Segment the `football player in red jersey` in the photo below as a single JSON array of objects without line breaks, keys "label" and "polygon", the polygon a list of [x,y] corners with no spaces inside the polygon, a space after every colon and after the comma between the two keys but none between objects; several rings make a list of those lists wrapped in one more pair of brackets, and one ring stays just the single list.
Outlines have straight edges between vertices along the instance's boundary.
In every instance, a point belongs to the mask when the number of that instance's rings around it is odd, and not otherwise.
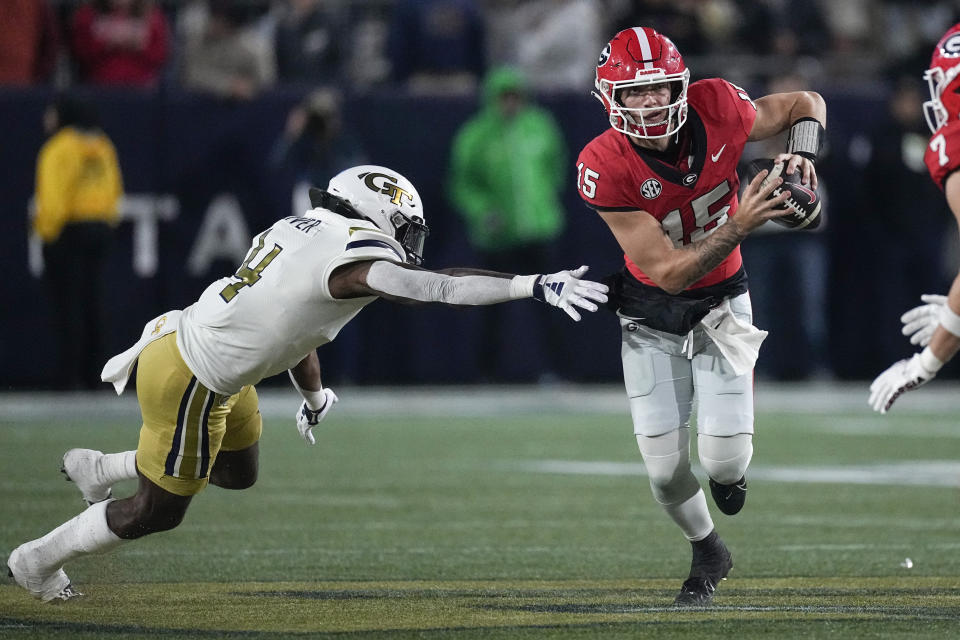
[{"label": "football player in red jersey", "polygon": [[[922,299],[925,304],[910,310],[902,316],[904,335],[910,336],[911,343],[925,347],[910,358],[896,362],[877,377],[871,384],[869,402],[873,409],[885,414],[902,393],[917,388],[932,379],[943,365],[960,351],[960,273],[954,280],[947,295],[923,295]],[[924,103],[924,112],[932,135],[925,154],[925,163],[934,182],[944,191],[948,205],[960,223],[960,133],[960,24],[956,24],[942,36],[933,53],[930,66],[923,76],[928,83],[931,99]]]},{"label": "football player in red jersey", "polygon": [[725,514],[736,514],[745,502],[745,472],[752,455],[753,413],[752,370],[764,333],[752,326],[752,313],[739,244],[753,229],[781,213],[783,195],[770,197],[778,180],[762,188],[763,171],[747,186],[739,203],[737,165],[746,142],[767,138],[790,128],[787,151],[775,159],[787,163],[787,173],[801,171],[803,183],[817,187],[814,163],[823,141],[826,107],[820,95],[807,91],[767,95],[754,102],[743,89],[719,78],[689,83],[690,73],[672,41],[651,28],[637,27],[618,32],[601,53],[596,70],[596,94],[607,110],[611,128],[588,143],[577,158],[578,188],[583,199],[608,225],[625,253],[625,269],[612,280],[611,301],[621,321],[624,378],[636,436],[655,497],[694,547],[691,571],[675,601],[676,606],[704,606],[711,601],[715,588],[732,567],[731,555],[716,533],[702,489],[689,466],[689,425],[695,399],[697,403],[698,453],[717,505]]}]

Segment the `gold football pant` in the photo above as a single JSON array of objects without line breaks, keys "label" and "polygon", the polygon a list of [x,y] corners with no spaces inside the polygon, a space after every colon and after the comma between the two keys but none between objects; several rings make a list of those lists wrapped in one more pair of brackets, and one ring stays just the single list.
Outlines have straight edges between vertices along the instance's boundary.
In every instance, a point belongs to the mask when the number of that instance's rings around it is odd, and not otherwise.
[{"label": "gold football pant", "polygon": [[236,451],[248,448],[258,441],[262,430],[262,423],[256,390],[252,385],[246,386],[237,394],[227,397],[212,392],[198,381],[181,357],[173,332],[149,344],[139,356],[137,375],[137,393],[143,419],[136,456],[137,468],[145,477],[169,492],[183,496],[195,495],[207,485],[210,471],[220,450]]}]

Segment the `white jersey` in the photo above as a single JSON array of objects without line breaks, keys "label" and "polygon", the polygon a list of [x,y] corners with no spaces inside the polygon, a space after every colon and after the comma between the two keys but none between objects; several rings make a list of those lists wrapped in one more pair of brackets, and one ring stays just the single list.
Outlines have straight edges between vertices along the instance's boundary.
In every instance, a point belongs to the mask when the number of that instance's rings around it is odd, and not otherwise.
[{"label": "white jersey", "polygon": [[328,288],[328,280],[335,267],[352,262],[372,260],[405,261],[405,252],[397,241],[368,221],[349,219],[322,209],[315,209],[306,217],[289,217],[281,220],[255,238],[244,262],[233,276],[220,279],[211,284],[194,304],[183,310],[177,333],[177,344],[185,362],[203,385],[219,394],[232,396],[243,387],[293,367],[315,348],[333,340],[341,329],[366,305],[377,298],[372,296],[347,299],[333,299]]}]

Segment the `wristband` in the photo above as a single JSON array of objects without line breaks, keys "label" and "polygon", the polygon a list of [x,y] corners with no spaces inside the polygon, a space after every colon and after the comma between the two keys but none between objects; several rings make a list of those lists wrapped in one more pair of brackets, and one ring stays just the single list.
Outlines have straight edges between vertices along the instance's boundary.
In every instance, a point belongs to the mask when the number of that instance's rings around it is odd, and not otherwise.
[{"label": "wristband", "polygon": [[534,288],[540,276],[538,273],[534,275],[522,276],[518,275],[511,279],[509,293],[511,299],[521,299],[530,297],[534,297]]},{"label": "wristband", "polygon": [[297,382],[293,375],[292,371],[288,370],[293,385],[307,403],[308,408],[314,411],[322,409],[326,402],[326,396],[323,389],[314,391],[302,389]]},{"label": "wristband", "polygon": [[935,374],[940,370],[945,363],[939,359],[933,353],[928,345],[919,355],[920,364],[928,373]]},{"label": "wristband", "polygon": [[791,125],[787,142],[787,153],[800,155],[812,161],[816,162],[823,145],[825,130],[819,121],[809,116],[798,120]]},{"label": "wristband", "polygon": [[956,314],[949,306],[947,303],[944,303],[939,314],[939,323],[948,332],[955,336],[960,337],[960,315]]}]

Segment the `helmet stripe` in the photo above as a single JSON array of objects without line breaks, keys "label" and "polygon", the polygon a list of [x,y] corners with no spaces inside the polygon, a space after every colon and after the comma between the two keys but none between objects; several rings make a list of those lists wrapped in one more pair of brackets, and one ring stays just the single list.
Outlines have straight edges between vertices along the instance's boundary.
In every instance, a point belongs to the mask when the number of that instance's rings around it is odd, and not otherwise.
[{"label": "helmet stripe", "polygon": [[632,27],[637,37],[641,52],[643,67],[646,70],[654,69],[652,59],[653,57],[649,40],[643,27]]}]

